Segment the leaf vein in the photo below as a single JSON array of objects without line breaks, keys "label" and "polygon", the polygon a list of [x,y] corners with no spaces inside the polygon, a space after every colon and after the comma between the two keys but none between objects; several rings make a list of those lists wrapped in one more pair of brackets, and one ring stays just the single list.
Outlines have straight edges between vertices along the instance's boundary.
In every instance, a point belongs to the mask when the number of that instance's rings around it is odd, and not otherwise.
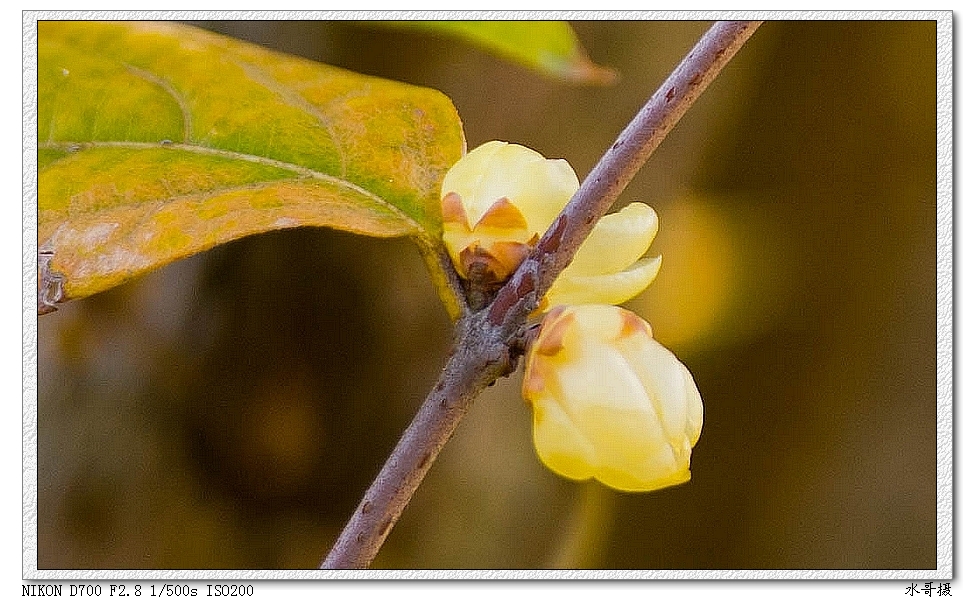
[{"label": "leaf vein", "polygon": [[155,74],[126,63],[123,65],[133,74],[161,88],[175,100],[181,111],[183,123],[183,142],[188,143],[193,142],[192,135],[192,114],[185,98],[175,88],[168,80]]},{"label": "leaf vein", "polygon": [[[169,150],[175,150],[220,157],[232,160],[240,160],[277,168],[295,173],[304,177],[321,180],[363,195],[410,224],[419,235],[424,231],[422,225],[393,204],[380,196],[350,181],[309,168],[265,157],[208,147],[189,144],[167,144],[163,147]],[[135,150],[152,149],[162,147],[156,143],[106,141],[78,143],[61,141],[39,144],[39,149],[57,149],[74,152],[90,148],[126,148]]]},{"label": "leaf vein", "polygon": [[346,153],[332,124],[321,110],[302,96],[299,92],[288,87],[275,79],[258,66],[242,61],[234,61],[239,66],[252,78],[260,84],[273,91],[288,105],[303,111],[315,118],[327,133],[335,148],[341,162],[340,171],[340,177],[345,177],[347,173],[347,162]]}]

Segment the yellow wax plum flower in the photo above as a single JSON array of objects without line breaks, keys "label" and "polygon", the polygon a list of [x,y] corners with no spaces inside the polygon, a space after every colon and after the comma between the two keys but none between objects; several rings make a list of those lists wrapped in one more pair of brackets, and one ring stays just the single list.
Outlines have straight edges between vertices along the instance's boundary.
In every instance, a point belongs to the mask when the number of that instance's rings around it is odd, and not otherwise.
[{"label": "yellow wax plum flower", "polygon": [[616,306],[604,305],[557,306],[548,312],[528,353],[522,394],[533,409],[533,439],[538,456],[549,469],[572,480],[594,479],[621,491],[649,491],[689,481],[691,448],[697,443],[703,424],[703,403],[690,371],[668,350],[653,339],[650,326],[636,314]]},{"label": "yellow wax plum flower", "polygon": [[[579,187],[579,181],[571,166],[563,159],[548,159],[531,149],[515,144],[492,140],[473,150],[456,163],[446,174],[441,190],[445,245],[457,272],[467,280],[476,274],[486,284],[500,283],[508,278],[559,214]],[[558,278],[539,308],[565,303],[618,303],[628,300],[647,287],[659,270],[660,258],[642,259],[657,231],[657,217],[653,209],[643,203],[633,203],[617,213],[602,218],[577,253],[572,263]]]},{"label": "yellow wax plum flower", "polygon": [[462,277],[469,278],[476,263],[483,272],[479,275],[488,283],[502,282],[509,277],[580,186],[572,167],[564,160],[548,159],[533,150],[519,145],[491,140],[468,153],[449,170],[444,179],[441,191],[444,231],[443,238],[455,268]]}]

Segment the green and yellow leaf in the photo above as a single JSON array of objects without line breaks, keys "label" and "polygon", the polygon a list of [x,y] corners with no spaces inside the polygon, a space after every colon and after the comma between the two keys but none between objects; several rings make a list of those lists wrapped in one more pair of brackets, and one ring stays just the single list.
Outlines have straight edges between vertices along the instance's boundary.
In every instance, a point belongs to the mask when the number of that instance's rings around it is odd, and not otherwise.
[{"label": "green and yellow leaf", "polygon": [[[175,260],[249,234],[300,226],[325,226],[377,237],[413,236],[434,266],[441,230],[439,187],[444,173],[465,151],[462,127],[453,104],[440,92],[362,75],[275,52],[187,26],[160,22],[39,22],[38,31],[38,249],[51,257],[47,267],[61,279],[64,300],[88,296]],[[439,288],[444,286],[442,274],[434,272]]]}]

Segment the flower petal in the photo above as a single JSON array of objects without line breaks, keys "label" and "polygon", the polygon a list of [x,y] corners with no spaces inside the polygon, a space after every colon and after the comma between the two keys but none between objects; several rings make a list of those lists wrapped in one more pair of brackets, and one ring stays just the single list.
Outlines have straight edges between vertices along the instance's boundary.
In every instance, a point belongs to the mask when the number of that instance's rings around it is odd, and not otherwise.
[{"label": "flower petal", "polygon": [[525,166],[519,185],[519,194],[517,202],[526,218],[529,229],[543,235],[574,194],[579,189],[579,182],[576,174],[568,162],[562,159],[549,159],[543,161],[533,162]]},{"label": "flower petal", "polygon": [[703,406],[700,395],[689,371],[677,358],[674,354],[654,339],[633,336],[634,340],[628,340],[621,345],[621,351],[627,358],[651,399],[666,434],[672,445],[679,448],[691,437],[690,446],[695,443],[699,435],[703,417]]},{"label": "flower petal", "polygon": [[630,266],[646,253],[658,230],[658,218],[654,210],[644,203],[634,202],[615,213],[602,217],[588,237],[580,247],[566,271],[574,275],[584,276],[599,275],[618,272]]},{"label": "flower petal", "polygon": [[660,267],[662,257],[658,257],[642,259],[623,271],[603,275],[579,276],[563,271],[548,292],[542,305],[541,309],[561,304],[619,304],[632,298],[646,289],[656,276]]},{"label": "flower petal", "polygon": [[504,143],[492,156],[490,162],[482,167],[486,170],[480,175],[470,197],[466,200],[471,219],[476,222],[499,198],[507,197],[527,215],[521,200],[526,186],[524,173],[533,164],[546,162],[545,157],[535,151],[520,145]]},{"label": "flower petal", "polygon": [[582,480],[592,478],[596,455],[594,447],[579,431],[560,405],[549,396],[541,396],[533,404],[533,439],[537,454],[543,463],[551,470],[569,479]]},{"label": "flower petal", "polygon": [[[489,166],[497,152],[507,145],[504,141],[491,141],[481,145],[469,152],[450,168],[444,178],[441,188],[441,198],[452,192],[460,196],[466,204],[474,196],[482,178],[491,170]],[[474,219],[469,206],[465,206],[471,225],[480,219],[480,212]]]}]

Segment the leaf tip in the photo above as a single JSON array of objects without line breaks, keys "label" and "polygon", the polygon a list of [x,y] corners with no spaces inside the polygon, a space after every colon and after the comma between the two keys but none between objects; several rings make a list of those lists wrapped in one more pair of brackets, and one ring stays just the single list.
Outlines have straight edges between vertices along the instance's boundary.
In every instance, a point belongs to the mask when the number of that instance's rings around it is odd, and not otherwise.
[{"label": "leaf tip", "polygon": [[619,80],[619,73],[615,69],[594,63],[580,48],[564,65],[562,69],[562,76],[568,81],[579,84],[605,86],[615,85]]}]

